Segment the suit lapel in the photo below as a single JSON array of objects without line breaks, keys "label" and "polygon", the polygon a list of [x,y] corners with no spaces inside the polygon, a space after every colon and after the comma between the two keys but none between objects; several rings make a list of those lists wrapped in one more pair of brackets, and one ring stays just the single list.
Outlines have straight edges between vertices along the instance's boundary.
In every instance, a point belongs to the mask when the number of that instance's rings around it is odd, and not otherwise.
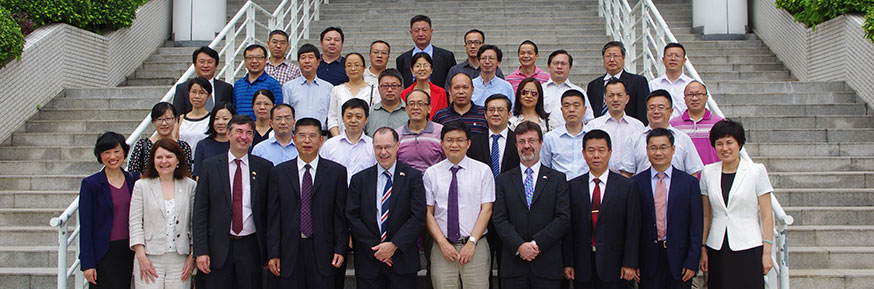
[{"label": "suit lapel", "polygon": [[317,166],[316,171],[316,177],[313,178],[313,199],[316,196],[319,188],[322,183],[321,179],[326,177],[326,167],[324,163],[325,159],[321,158]]},{"label": "suit lapel", "polygon": [[228,157],[226,152],[225,154],[221,154],[219,160],[221,165],[215,168],[220,170],[218,173],[219,177],[219,181],[224,190],[223,190],[225,194],[227,203],[229,207],[232,207],[232,190],[230,182],[230,166]]},{"label": "suit lapel", "polygon": [[381,193],[377,187],[378,171],[375,166],[367,169],[366,176],[365,186],[363,189],[363,197],[361,205],[362,209],[361,215],[363,216],[364,222],[368,229],[372,232],[378,235],[379,233],[379,225],[375,217],[378,217],[378,209],[374,206],[378,197]]},{"label": "suit lapel", "polygon": [[641,177],[645,177],[645,184],[643,187],[645,188],[643,196],[644,203],[650,211],[652,220],[656,221],[654,198],[654,191],[651,184],[652,178],[651,173],[652,172],[648,169],[640,173]]},{"label": "suit lapel", "polygon": [[515,166],[514,162],[519,162],[516,160],[511,160],[511,156],[514,152],[518,153],[515,145],[515,133],[511,130],[508,129],[507,137],[505,141],[505,148],[502,156],[501,157],[502,170],[504,170],[505,166],[511,167]]},{"label": "suit lapel", "polygon": [[675,200],[680,197],[680,193],[677,191],[683,184],[679,183],[681,182],[679,178],[677,178],[677,172],[678,172],[677,168],[672,166],[673,171],[670,182],[671,180],[670,188],[668,188],[668,194],[666,202],[666,225],[670,221],[673,210],[672,211],[672,206],[676,203]]},{"label": "suit lapel", "polygon": [[544,188],[548,184],[549,180],[547,174],[549,168],[541,164],[540,170],[536,181],[535,190],[533,194],[531,205],[533,207],[536,201],[541,194]]},{"label": "suit lapel", "polygon": [[250,180],[250,196],[252,204],[258,203],[257,200],[261,197],[257,189],[258,187],[258,177],[255,169],[256,167],[255,162],[257,162],[250,154],[248,157],[249,176]]},{"label": "suit lapel", "polygon": [[522,178],[522,173],[518,167],[509,171],[510,178],[513,185],[511,186],[514,191],[513,194],[519,196],[521,202],[524,206],[527,202],[525,194],[524,185]]},{"label": "suit lapel", "polygon": [[[164,207],[162,186],[159,178],[150,178],[152,179],[147,179],[149,191],[144,194],[143,198],[144,198],[143,202],[150,201],[160,210],[165,220],[167,219],[167,213]],[[178,184],[174,181],[174,191]],[[149,200],[145,200],[148,198]],[[177,204],[178,207],[178,201]]]},{"label": "suit lapel", "polygon": [[291,181],[292,187],[292,191],[295,195],[299,197],[301,193],[301,188],[299,176],[299,169],[297,165],[298,161],[298,158],[294,158],[292,161],[292,167],[291,165],[292,170],[287,172],[291,174],[286,177]]},{"label": "suit lapel", "polygon": [[606,182],[605,190],[601,192],[602,196],[602,199],[600,207],[600,212],[604,212],[605,208],[609,208],[609,205],[614,198],[615,193],[616,189],[616,182],[614,182],[619,175],[608,171],[607,184]]}]

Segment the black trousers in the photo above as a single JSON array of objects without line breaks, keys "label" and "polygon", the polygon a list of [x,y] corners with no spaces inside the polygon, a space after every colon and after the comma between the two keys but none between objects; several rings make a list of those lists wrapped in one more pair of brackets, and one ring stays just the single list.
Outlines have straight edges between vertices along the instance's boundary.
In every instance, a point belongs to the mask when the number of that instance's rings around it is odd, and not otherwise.
[{"label": "black trousers", "polygon": [[[500,266],[501,258],[502,242],[501,238],[497,235],[497,231],[494,227],[492,222],[489,220],[488,227],[488,233],[484,235],[486,235],[489,246],[491,259],[491,263],[489,269],[489,288],[494,289],[498,289],[502,288],[503,280],[500,275]],[[492,278],[492,268],[496,268],[498,273],[497,278]]]},{"label": "black trousers", "polygon": [[601,280],[597,272],[596,259],[595,254],[596,253],[592,252],[591,257],[591,263],[590,268],[591,272],[591,279],[587,282],[585,282],[574,280],[573,284],[574,289],[622,289],[633,288],[633,284],[631,281],[627,281],[623,279],[617,280],[619,281],[608,282]]},{"label": "black trousers", "polygon": [[680,280],[676,280],[671,274],[667,259],[667,249],[660,244],[658,247],[658,257],[655,272],[650,277],[645,277],[645,275],[649,275],[649,272],[641,272],[641,282],[638,284],[640,289],[691,289],[692,279],[686,282]]},{"label": "black trousers", "polygon": [[97,277],[96,284],[89,284],[91,289],[103,289],[110,288],[114,289],[121,288],[130,288],[132,279],[134,252],[129,249],[129,239],[110,241],[107,253],[103,257],[96,266]]},{"label": "black trousers", "polygon": [[324,276],[319,272],[315,260],[316,260],[313,238],[300,239],[296,265],[293,273],[287,278],[279,277],[279,287],[285,289],[299,289],[322,288],[334,288],[334,275]]},{"label": "black trousers", "polygon": [[220,265],[220,269],[210,268],[211,272],[206,276],[206,287],[211,289],[252,288],[261,288],[262,271],[260,261],[260,254],[259,247],[255,233],[241,238],[230,240],[227,258],[225,264]]},{"label": "black trousers", "polygon": [[405,289],[416,288],[416,282],[417,275],[416,273],[404,274],[400,275],[395,273],[391,268],[384,264],[380,264],[380,271],[378,275],[375,279],[367,279],[356,276],[356,289]]},{"label": "black trousers", "polygon": [[555,289],[559,288],[560,284],[560,279],[547,279],[529,274],[524,276],[509,278],[501,278],[501,284],[502,288],[507,289]]}]

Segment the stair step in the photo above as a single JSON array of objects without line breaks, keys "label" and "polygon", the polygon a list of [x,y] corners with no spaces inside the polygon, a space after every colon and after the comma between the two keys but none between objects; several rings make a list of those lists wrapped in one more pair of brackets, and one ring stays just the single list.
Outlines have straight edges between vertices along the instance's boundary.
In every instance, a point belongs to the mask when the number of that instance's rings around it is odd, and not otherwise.
[{"label": "stair step", "polygon": [[[58,246],[0,246],[0,260],[4,260],[4,267],[34,268],[49,268],[57,265],[57,258]],[[67,257],[68,265],[72,265],[78,258],[74,247],[69,247]]]},{"label": "stair step", "polygon": [[[164,95],[156,96],[150,97],[135,98],[129,97],[88,97],[72,98],[68,97],[60,98],[56,98],[49,102],[43,109],[83,109],[87,108],[130,109],[136,109],[151,108]],[[180,76],[185,72],[182,69],[178,76]]]},{"label": "stair step", "polygon": [[[93,144],[89,146],[70,146],[66,147],[60,146],[53,147],[41,146],[0,146],[0,159],[5,160],[33,160],[37,159],[48,160],[60,160],[64,161],[89,159],[94,160],[93,149]],[[123,134],[125,132],[118,132]]]},{"label": "stair step", "polygon": [[[137,119],[141,120],[150,114],[151,110],[151,105],[147,108],[129,109],[97,108],[85,109],[48,109],[40,110],[33,119],[40,120],[107,120],[130,119]],[[161,98],[156,98],[155,103]]]},{"label": "stair step", "polygon": [[93,174],[93,173],[78,175],[0,175],[0,187],[4,190],[43,190],[47,191],[62,190],[66,191],[71,190],[79,191],[82,179],[88,175]]},{"label": "stair step", "polygon": [[[171,87],[170,85],[161,85],[159,86],[147,86],[134,88],[126,87],[96,88],[72,89],[65,89],[63,97],[67,98],[148,98],[152,98],[156,101],[163,97]],[[190,64],[190,55],[189,53],[188,60]]]},{"label": "stair step", "polygon": [[[0,267],[0,284],[3,284],[7,288],[57,288],[57,277],[58,271],[57,267],[52,266],[50,267],[39,268],[19,267]],[[69,278],[67,284],[67,288],[73,288],[74,286],[73,278]]]},{"label": "stair step", "polygon": [[845,91],[849,90],[848,86],[843,82],[798,82],[776,81],[721,81],[717,82],[708,82],[708,88],[712,94],[719,94],[739,92],[757,92],[762,93],[785,92],[802,92],[811,93],[822,92]]},{"label": "stair step", "polygon": [[26,130],[29,132],[45,132],[68,133],[78,133],[95,132],[112,131],[120,133],[132,132],[141,123],[142,119],[138,120],[89,120],[81,121],[59,120],[32,120],[26,122]]},{"label": "stair step", "polygon": [[[0,209],[0,226],[44,226],[49,224],[50,219],[58,216],[63,212],[66,207],[60,207],[56,208],[8,208]],[[69,223],[72,224],[76,224],[76,219],[71,219]]]},{"label": "stair step", "polygon": [[820,143],[802,142],[786,143],[770,142],[772,143],[758,141],[747,143],[744,147],[751,156],[768,157],[791,157],[796,156],[800,157],[809,156],[872,156],[871,152],[874,151],[874,143],[868,142],[840,142]]},{"label": "stair step", "polygon": [[859,171],[843,172],[822,171],[820,172],[768,172],[771,181],[772,187],[778,188],[874,188],[874,172],[869,171],[863,172]]},{"label": "stair step", "polygon": [[874,206],[840,207],[829,207],[825,206],[811,207],[791,207],[784,207],[787,214],[792,215],[795,221],[793,226],[798,225],[863,225],[874,224]]},{"label": "stair step", "polygon": [[35,175],[58,174],[78,172],[96,172],[103,168],[103,165],[93,161],[59,161],[55,160],[39,161],[30,160],[28,161],[10,161],[4,160],[0,162],[0,175],[13,174],[26,174]]},{"label": "stair step", "polygon": [[[848,207],[867,206],[874,206],[874,189],[870,188],[817,188],[811,189],[803,188],[775,188],[775,195],[782,206],[788,210],[793,207],[810,206],[826,206],[837,207],[841,209],[848,209]],[[795,222],[799,222],[798,217]],[[794,213],[789,214],[794,216]]]},{"label": "stair step", "polygon": [[874,281],[874,269],[832,269],[790,269],[790,287],[800,289],[830,288],[837,289],[862,288],[870,288]]},{"label": "stair step", "polygon": [[790,271],[801,269],[817,269],[821,268],[840,269],[867,269],[874,268],[874,247],[789,247],[789,261]]},{"label": "stair step", "polygon": [[[39,226],[0,226],[0,232],[4,237],[0,239],[0,246],[17,246],[23,244],[28,244],[34,246],[57,246],[58,242],[58,229],[48,226],[48,220],[46,220],[45,225]],[[71,225],[68,232],[72,233],[74,229]]]},{"label": "stair step", "polygon": [[764,164],[768,171],[773,172],[784,172],[788,171],[792,172],[815,171],[827,170],[828,171],[867,171],[874,170],[874,157],[868,156],[863,157],[775,157],[769,158],[753,157],[753,161]]},{"label": "stair step", "polygon": [[765,142],[797,142],[816,141],[829,142],[833,141],[838,142],[855,142],[866,141],[874,139],[874,128],[828,129],[813,128],[809,129],[782,129],[760,130],[747,130],[748,139]]},{"label": "stair step", "polygon": [[[853,103],[849,104],[845,103],[836,103],[832,104],[817,104],[813,105],[799,104],[726,104],[718,105],[724,114],[732,117],[759,116],[801,116],[834,115],[838,116],[845,115],[865,115],[869,109],[863,104],[859,104]],[[719,85],[719,81],[715,84]]]},{"label": "stair step", "polygon": [[17,190],[10,191],[8,190],[0,191],[0,208],[21,208],[25,209],[30,208],[51,207],[56,208],[66,208],[79,194],[78,188],[71,188],[71,190],[65,191],[39,191]]},{"label": "stair step", "polygon": [[[740,93],[740,92],[713,95],[719,106],[737,104],[831,104],[842,103],[840,104],[853,103],[859,103],[860,99],[856,96],[855,92],[849,91],[845,92],[815,93],[792,92],[757,93],[753,92]],[[711,82],[705,81],[706,85]]]},{"label": "stair step", "polygon": [[870,246],[872,238],[874,240],[874,226],[855,226],[833,225],[814,225],[808,226],[804,225],[798,226],[793,225],[788,227],[789,234],[788,239],[793,246],[810,246],[821,247],[825,246],[838,247],[853,247]]}]

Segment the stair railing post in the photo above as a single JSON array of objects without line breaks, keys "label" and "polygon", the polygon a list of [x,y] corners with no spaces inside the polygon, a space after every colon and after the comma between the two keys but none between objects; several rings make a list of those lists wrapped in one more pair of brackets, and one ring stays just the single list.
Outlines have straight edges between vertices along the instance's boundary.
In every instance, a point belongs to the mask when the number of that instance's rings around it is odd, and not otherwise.
[{"label": "stair railing post", "polygon": [[309,33],[310,11],[311,5],[310,1],[312,0],[302,0],[304,1],[303,12],[303,21],[302,21],[304,26],[302,31],[304,39],[309,39]]},{"label": "stair railing post", "polygon": [[57,289],[67,289],[67,267],[66,269],[67,261],[67,256],[66,252],[67,248],[67,236],[68,230],[66,221],[61,221],[63,222],[58,227],[58,251],[57,261],[58,259],[57,267],[58,271],[57,280]]},{"label": "stair railing post", "polygon": [[224,75],[225,81],[229,83],[233,83],[234,79],[235,68],[235,48],[236,30],[232,27],[227,33],[225,37],[224,51],[225,53],[224,57],[225,61]]},{"label": "stair railing post", "polygon": [[246,27],[246,34],[245,41],[246,45],[256,44],[255,37],[255,23],[256,11],[254,5],[250,5],[247,11],[247,15],[245,23]]}]

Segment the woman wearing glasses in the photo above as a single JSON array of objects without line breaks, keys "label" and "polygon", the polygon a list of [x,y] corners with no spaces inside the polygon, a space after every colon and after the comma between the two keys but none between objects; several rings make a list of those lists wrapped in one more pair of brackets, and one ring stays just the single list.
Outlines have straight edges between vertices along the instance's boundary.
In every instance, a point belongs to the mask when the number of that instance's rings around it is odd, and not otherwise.
[{"label": "woman wearing glasses", "polygon": [[153,143],[161,139],[170,138],[168,139],[176,140],[184,153],[185,159],[184,161],[188,164],[188,168],[191,168],[193,161],[191,147],[187,142],[177,139],[173,132],[176,122],[176,112],[175,108],[172,104],[165,102],[159,102],[152,107],[151,114],[152,124],[156,131],[155,135],[148,138],[143,138],[137,141],[133,149],[128,166],[128,171],[140,173],[143,173],[151,156],[150,151]]},{"label": "woman wearing glasses", "polygon": [[[513,115],[509,120],[509,129],[514,130],[517,125],[525,121],[530,121],[539,125],[544,133],[553,129],[559,125],[559,122],[555,121],[550,122],[550,113],[545,112],[544,108],[543,91],[541,84],[537,79],[530,77],[521,81],[516,91],[516,96],[513,109]],[[561,118],[561,114],[557,117]]]},{"label": "woman wearing glasses", "polygon": [[431,96],[431,109],[429,115],[429,119],[439,110],[448,106],[448,101],[446,97],[446,93],[444,89],[430,82],[430,78],[433,72],[432,59],[427,53],[417,53],[412,58],[412,64],[410,68],[413,76],[417,79],[414,83],[401,92],[401,98],[405,101],[407,95],[415,89],[422,90]]}]

